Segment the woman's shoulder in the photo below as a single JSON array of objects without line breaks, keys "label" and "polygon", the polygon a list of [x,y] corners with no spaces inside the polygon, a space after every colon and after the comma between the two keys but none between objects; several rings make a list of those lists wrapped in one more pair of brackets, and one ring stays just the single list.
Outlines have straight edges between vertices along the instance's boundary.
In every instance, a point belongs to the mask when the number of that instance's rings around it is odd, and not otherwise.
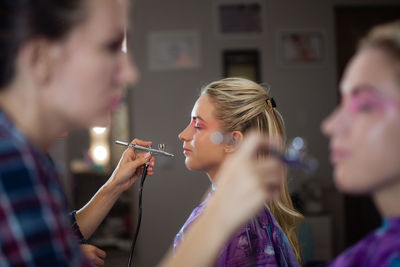
[{"label": "woman's shoulder", "polygon": [[253,262],[261,266],[299,266],[296,258],[288,240],[268,209],[266,208],[258,214],[237,231],[224,248],[219,258],[218,266],[244,266],[242,264]]},{"label": "woman's shoulder", "polygon": [[272,244],[270,245],[285,243],[289,243],[288,239],[279,225],[267,207],[265,207],[262,211],[252,218],[244,225],[237,230],[232,239],[233,240],[240,240],[245,239],[252,242],[261,243],[265,244],[266,242]]},{"label": "woman's shoulder", "polygon": [[271,236],[274,231],[282,232],[283,234],[283,231],[279,224],[267,206],[265,206],[265,207],[256,217],[260,224],[265,226],[265,228],[269,229],[270,234]]},{"label": "woman's shoulder", "polygon": [[13,170],[14,171],[24,166],[24,156],[26,156],[24,149],[20,144],[12,135],[8,135],[0,129],[0,172],[3,173]]},{"label": "woman's shoulder", "polygon": [[385,220],[379,228],[369,234],[354,245],[346,250],[335,259],[328,267],[345,266],[352,266],[351,263],[362,264],[358,266],[400,266],[400,239],[398,238],[400,233],[400,218],[397,219]]},{"label": "woman's shoulder", "polygon": [[1,163],[10,158],[18,159],[22,157],[25,152],[26,148],[26,141],[24,137],[17,127],[13,123],[8,117],[5,113],[0,110],[0,163]]}]

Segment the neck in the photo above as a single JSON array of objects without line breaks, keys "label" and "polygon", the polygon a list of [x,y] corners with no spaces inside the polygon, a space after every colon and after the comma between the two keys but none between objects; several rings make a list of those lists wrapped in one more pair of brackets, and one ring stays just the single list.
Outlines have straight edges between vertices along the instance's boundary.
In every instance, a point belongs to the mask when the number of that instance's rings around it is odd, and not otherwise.
[{"label": "neck", "polygon": [[217,175],[219,168],[219,166],[215,168],[206,172],[207,176],[208,176],[211,183],[215,185],[217,181]]},{"label": "neck", "polygon": [[400,202],[400,179],[396,179],[399,180],[396,184],[390,184],[379,190],[373,194],[373,199],[376,206],[380,213],[383,217],[400,217],[400,206],[397,204]]},{"label": "neck", "polygon": [[215,185],[215,181],[216,182],[214,177],[216,176],[210,172],[208,172],[206,173],[211,183]]},{"label": "neck", "polygon": [[15,85],[7,88],[3,88],[0,94],[0,107],[10,118],[19,130],[35,145],[47,152],[51,145],[63,130],[59,121],[51,118],[52,114],[46,110],[46,106],[43,102],[38,94],[34,92],[33,88],[20,87]]}]

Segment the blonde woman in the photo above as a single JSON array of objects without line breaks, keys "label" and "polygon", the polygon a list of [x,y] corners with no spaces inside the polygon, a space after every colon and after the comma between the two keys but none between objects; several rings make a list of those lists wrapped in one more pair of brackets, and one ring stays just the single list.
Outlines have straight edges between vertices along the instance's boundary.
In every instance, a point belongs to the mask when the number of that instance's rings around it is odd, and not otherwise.
[{"label": "blonde woman", "polygon": [[348,65],[345,72],[340,85],[342,100],[339,106],[322,124],[322,130],[330,138],[331,160],[334,167],[334,180],[338,189],[349,194],[362,194],[371,196],[379,212],[383,218],[382,225],[341,255],[328,266],[333,267],[348,267],[352,266],[375,267],[389,267],[400,266],[400,138],[400,21],[378,26],[373,29],[362,42],[357,52]]},{"label": "blonde woman", "polygon": [[[226,158],[235,151],[245,136],[251,129],[263,134],[267,134],[270,138],[278,140],[278,143],[283,144],[285,137],[284,127],[281,115],[276,108],[274,102],[263,87],[249,80],[240,78],[229,78],[211,83],[204,88],[192,111],[190,124],[178,136],[183,142],[183,147],[186,158],[185,163],[189,170],[205,171],[213,185],[217,184],[216,175]],[[258,265],[279,266],[299,266],[300,256],[296,231],[296,227],[302,215],[295,211],[288,192],[284,168],[278,168],[276,172],[271,174],[281,181],[280,187],[276,188],[275,193],[280,194],[276,201],[270,203],[255,217],[236,232],[220,253],[216,266],[244,266],[249,263]],[[176,248],[183,242],[186,231],[203,211],[209,201],[213,196],[213,190],[219,190],[214,187],[204,202],[195,209],[175,238],[174,247]],[[228,141],[216,142],[215,136],[221,136]]]}]

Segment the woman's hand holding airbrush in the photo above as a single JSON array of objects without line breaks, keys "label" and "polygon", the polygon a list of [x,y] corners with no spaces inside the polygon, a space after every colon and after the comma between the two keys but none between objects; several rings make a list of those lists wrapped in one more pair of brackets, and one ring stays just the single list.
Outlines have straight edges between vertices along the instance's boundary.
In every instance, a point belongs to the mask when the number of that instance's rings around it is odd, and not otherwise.
[{"label": "woman's hand holding airbrush", "polygon": [[[130,188],[133,184],[142,174],[144,170],[144,166],[148,161],[149,165],[147,171],[149,175],[154,175],[153,171],[155,160],[149,153],[136,153],[135,148],[127,148],[123,154],[118,165],[106,183],[101,187],[87,204],[76,213],[76,219],[82,234],[87,239],[92,235],[117,200],[124,191]],[[135,139],[134,138],[133,143],[143,146],[151,145],[152,142]]]},{"label": "woman's hand holding airbrush", "polygon": [[[151,156],[150,152],[142,153],[136,153],[136,149],[129,147],[124,151],[119,163],[110,178],[108,182],[109,183],[115,186],[122,192],[130,188],[135,181],[143,174],[145,164],[148,163],[147,175],[152,175],[154,174],[153,170],[155,162],[155,158]],[[145,141],[138,139],[134,139],[131,143],[143,146],[148,146],[153,143],[150,141]]]}]

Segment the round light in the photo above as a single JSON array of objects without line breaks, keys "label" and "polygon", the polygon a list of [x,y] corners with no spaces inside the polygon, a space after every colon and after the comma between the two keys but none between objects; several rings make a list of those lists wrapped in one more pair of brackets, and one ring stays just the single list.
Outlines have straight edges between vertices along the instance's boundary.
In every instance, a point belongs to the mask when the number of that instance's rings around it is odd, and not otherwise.
[{"label": "round light", "polygon": [[103,134],[106,130],[106,128],[104,127],[95,127],[93,128],[92,128],[94,132],[94,133],[99,134]]},{"label": "round light", "polygon": [[104,146],[98,145],[100,146],[96,146],[93,150],[93,156],[96,162],[97,161],[103,161],[107,159],[108,154],[107,150]]}]

